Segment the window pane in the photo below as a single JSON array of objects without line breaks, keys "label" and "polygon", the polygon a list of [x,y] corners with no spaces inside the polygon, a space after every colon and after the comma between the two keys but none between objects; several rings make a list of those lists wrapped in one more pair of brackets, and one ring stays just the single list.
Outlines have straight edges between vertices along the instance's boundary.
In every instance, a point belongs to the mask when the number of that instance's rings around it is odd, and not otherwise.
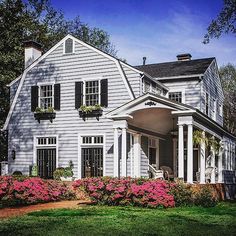
[{"label": "window pane", "polygon": [[169,99],[170,99],[177,102],[182,103],[182,92],[170,92],[169,95]]},{"label": "window pane", "polygon": [[52,93],[53,95],[52,89],[53,89],[52,85],[43,85],[45,86],[40,86],[40,107],[44,109],[46,109],[53,106],[52,102],[53,100],[53,98]]},{"label": "window pane", "polygon": [[97,104],[99,104],[99,81],[87,81],[85,84],[85,105],[88,106],[93,106]]},{"label": "window pane", "polygon": [[71,39],[67,39],[65,42],[65,53],[73,53],[73,40]]}]

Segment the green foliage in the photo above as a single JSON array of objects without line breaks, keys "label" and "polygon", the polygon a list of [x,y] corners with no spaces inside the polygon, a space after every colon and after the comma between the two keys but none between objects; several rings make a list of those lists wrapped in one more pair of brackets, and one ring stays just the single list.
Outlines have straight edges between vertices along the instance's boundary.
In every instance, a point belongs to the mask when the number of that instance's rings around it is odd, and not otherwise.
[{"label": "green foliage", "polygon": [[[0,96],[0,128],[2,128],[8,113],[9,107],[9,89],[6,85],[18,77],[24,71],[24,51],[23,42],[29,40],[34,40],[42,44],[44,52],[49,49],[65,36],[69,33],[78,38],[96,47],[105,52],[115,56],[116,52],[114,45],[110,41],[108,33],[98,28],[93,28],[82,22],[78,15],[75,19],[69,20],[65,18],[63,13],[53,8],[49,0],[2,0],[0,3]],[[6,142],[2,145],[6,146]],[[5,149],[1,147],[0,150]]]},{"label": "green foliage", "polygon": [[53,174],[53,178],[56,180],[60,180],[62,176],[63,177],[65,178],[69,177],[73,177],[73,172],[71,168],[72,167],[68,167],[62,168],[64,167],[60,167],[56,169]]},{"label": "green foliage", "polygon": [[202,142],[205,143],[206,147],[210,147],[214,149],[213,150],[217,152],[219,151],[221,147],[220,142],[219,140],[211,136],[212,137],[205,136],[204,138],[202,131],[199,130],[195,130],[193,133],[193,141],[194,145],[200,145]]},{"label": "green foliage", "polygon": [[234,0],[224,0],[224,4],[223,8],[219,14],[216,19],[212,20],[211,24],[208,26],[207,31],[208,31],[206,35],[205,34],[204,39],[203,43],[209,43],[211,37],[212,38],[219,38],[223,33],[226,34],[232,33],[232,34],[236,36],[236,1]]},{"label": "green foliage", "polygon": [[35,113],[54,113],[55,111],[53,107],[48,107],[47,109],[43,109],[43,108],[38,107],[35,109]]},{"label": "green foliage", "polygon": [[190,185],[188,185],[182,181],[177,181],[173,186],[171,189],[171,194],[175,195],[174,196],[175,201],[175,205],[178,207],[179,206],[186,206],[193,205],[192,193]]},{"label": "green foliage", "polygon": [[217,201],[213,196],[211,190],[206,186],[207,187],[203,187],[198,190],[200,191],[197,191],[193,197],[194,204],[197,206],[208,207],[212,207],[216,206],[217,202]]},{"label": "green foliage", "polygon": [[88,106],[82,105],[80,108],[80,110],[86,113],[89,113],[95,110],[100,110],[103,108],[98,104],[97,104],[93,106]]},{"label": "green foliage", "polygon": [[224,126],[227,130],[235,135],[236,135],[236,68],[235,66],[231,64],[227,64],[227,65],[221,67],[219,71],[223,88],[224,92]]}]

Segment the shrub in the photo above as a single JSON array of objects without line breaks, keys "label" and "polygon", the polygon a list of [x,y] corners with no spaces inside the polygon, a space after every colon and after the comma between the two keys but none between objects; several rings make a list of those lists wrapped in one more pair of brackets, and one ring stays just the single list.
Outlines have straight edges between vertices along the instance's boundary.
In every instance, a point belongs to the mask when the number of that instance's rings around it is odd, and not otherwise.
[{"label": "shrub", "polygon": [[192,188],[192,194],[193,200],[195,205],[205,207],[213,207],[217,204],[217,200],[214,196],[212,190],[209,185],[200,185],[200,187],[198,188]]},{"label": "shrub", "polygon": [[177,181],[173,183],[170,183],[170,189],[171,194],[173,194],[175,201],[176,206],[188,206],[193,204],[193,200],[192,195],[191,185],[187,184],[180,180]]},{"label": "shrub", "polygon": [[72,198],[73,194],[68,188],[65,184],[52,180],[43,180],[39,178],[29,178],[18,180],[10,176],[4,176],[0,178],[0,205],[5,206],[22,205],[33,204],[43,202],[57,201],[59,200]]},{"label": "shrub", "polygon": [[140,179],[124,178],[120,179],[116,178],[107,178],[89,178],[75,181],[73,185],[75,188],[79,188],[84,190],[90,197],[95,203],[110,205],[130,205],[155,208],[158,207],[174,207],[175,204],[173,196],[170,193],[169,185],[165,181],[155,180]]},{"label": "shrub", "polygon": [[22,176],[23,175],[21,171],[14,171],[12,175],[15,176]]},{"label": "shrub", "polygon": [[65,178],[69,177],[73,177],[73,172],[71,167],[67,167],[63,168],[64,167],[60,167],[56,169],[53,174],[53,178],[56,180],[60,180],[62,178],[60,177],[65,177]]}]

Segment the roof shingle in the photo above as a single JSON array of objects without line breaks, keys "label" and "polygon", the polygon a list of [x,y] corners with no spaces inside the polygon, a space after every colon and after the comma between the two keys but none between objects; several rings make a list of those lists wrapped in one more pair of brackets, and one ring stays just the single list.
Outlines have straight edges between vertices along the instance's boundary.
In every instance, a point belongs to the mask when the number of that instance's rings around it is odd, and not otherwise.
[{"label": "roof shingle", "polygon": [[144,72],[155,78],[159,78],[176,76],[180,76],[203,74],[207,69],[211,63],[215,58],[213,56],[212,58],[208,58],[198,59],[186,61],[178,61],[161,63],[144,65],[134,66],[135,68]]}]

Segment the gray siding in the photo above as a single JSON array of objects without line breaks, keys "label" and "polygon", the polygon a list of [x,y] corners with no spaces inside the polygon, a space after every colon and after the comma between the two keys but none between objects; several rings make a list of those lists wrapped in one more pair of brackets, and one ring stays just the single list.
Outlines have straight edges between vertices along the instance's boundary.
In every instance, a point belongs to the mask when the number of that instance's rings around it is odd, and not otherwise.
[{"label": "gray siding", "polygon": [[[122,105],[130,100],[130,96],[117,67],[113,61],[76,42],[75,47],[75,54],[63,55],[63,45],[61,45],[51,53],[43,60],[32,69],[27,74],[20,93],[9,124],[9,155],[12,149],[16,149],[16,158],[14,162],[10,157],[9,162],[10,172],[16,170],[20,170],[27,174],[29,167],[33,161],[33,137],[41,135],[58,135],[59,162],[59,166],[67,166],[69,161],[72,160],[74,164],[74,169],[75,175],[77,175],[78,149],[78,134],[85,133],[102,134],[106,134],[106,171],[105,175],[113,175],[113,122],[103,117],[98,122],[94,117],[84,122],[79,116],[78,112],[74,107],[74,103],[75,96],[74,92],[75,86],[75,81],[79,81],[88,76],[101,76],[108,79],[108,108],[104,108],[104,114],[117,107]],[[61,84],[61,110],[56,112],[56,119],[51,123],[48,121],[43,121],[39,124],[34,118],[33,114],[30,110],[30,97],[31,86],[37,85],[38,82],[53,82]]]},{"label": "gray siding", "polygon": [[205,107],[206,93],[208,93],[210,98],[209,116],[212,118],[213,116],[213,99],[217,100],[216,120],[219,124],[223,125],[223,116],[219,116],[219,105],[223,105],[224,97],[224,96],[220,79],[218,72],[218,69],[215,60],[214,60],[205,73],[201,85],[202,89],[201,106],[201,111],[205,113]]},{"label": "gray siding", "polygon": [[134,93],[135,97],[139,97],[142,93],[142,87],[140,74],[131,69],[126,65],[122,63],[121,64],[121,65],[125,73],[131,87]]},{"label": "gray siding", "polygon": [[189,105],[195,108],[200,109],[200,103],[201,89],[199,81],[195,80],[190,80],[186,79],[185,81],[175,81],[165,82],[164,84],[170,89],[169,92],[175,91],[179,91],[185,94],[185,104]]}]

